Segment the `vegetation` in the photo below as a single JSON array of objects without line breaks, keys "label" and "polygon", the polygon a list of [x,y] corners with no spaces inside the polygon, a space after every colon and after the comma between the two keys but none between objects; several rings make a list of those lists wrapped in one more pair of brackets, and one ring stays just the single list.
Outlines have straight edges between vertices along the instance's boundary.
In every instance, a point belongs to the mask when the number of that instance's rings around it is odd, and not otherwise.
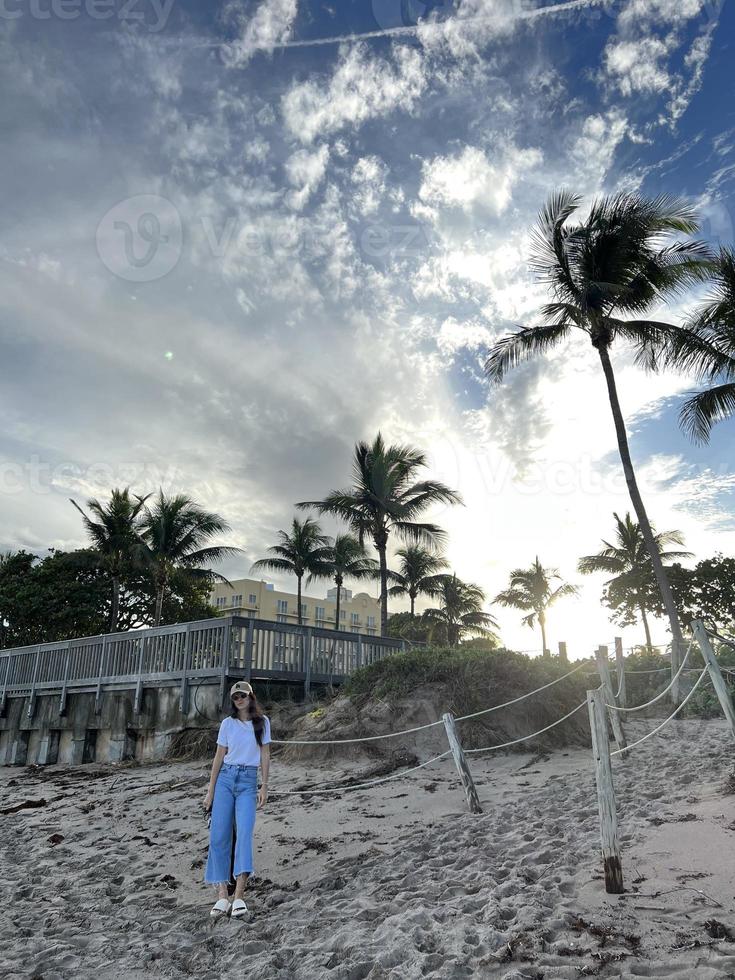
[{"label": "vegetation", "polygon": [[[577,586],[562,582],[558,570],[543,567],[537,556],[533,565],[527,569],[520,568],[511,572],[509,588],[499,593],[494,600],[503,606],[529,612],[523,619],[524,624],[531,628],[538,622],[542,639],[542,655],[547,658],[550,654],[547,644],[546,632],[547,610],[561,598],[577,595],[578,590]],[[554,587],[556,581],[561,583]]]},{"label": "vegetation", "polygon": [[430,624],[430,639],[438,645],[458,647],[465,635],[480,636],[490,636],[492,629],[497,628],[497,623],[493,617],[482,609],[485,598],[485,594],[479,586],[463,582],[454,574],[441,576],[434,593],[439,600],[439,606],[427,609],[423,615],[423,619]]},{"label": "vegetation", "polygon": [[371,444],[360,442],[355,446],[353,461],[353,483],[345,489],[331,491],[322,501],[302,502],[298,507],[315,507],[319,512],[343,519],[363,544],[368,537],[378,553],[380,578],[381,634],[387,634],[388,612],[388,578],[387,551],[391,533],[408,542],[434,547],[446,536],[442,529],[432,523],[419,523],[417,519],[432,505],[439,503],[453,504],[462,502],[458,494],[438,481],[416,479],[427,463],[426,456],[420,450],[400,445],[386,445],[380,432]]},{"label": "vegetation", "polygon": [[418,545],[411,545],[397,550],[396,557],[399,562],[399,571],[389,571],[390,581],[396,583],[387,590],[390,596],[408,596],[410,601],[410,615],[415,616],[415,602],[419,595],[435,596],[441,588],[441,573],[447,566],[447,562],[443,557],[436,555],[429,550]]},{"label": "vegetation", "polygon": [[[581,574],[605,573],[612,576],[605,583],[604,601],[613,610],[616,621],[621,625],[632,625],[639,613],[644,629],[647,649],[652,651],[652,644],[648,616],[655,604],[654,594],[655,580],[649,554],[639,524],[633,520],[628,512],[623,520],[614,512],[615,527],[615,544],[603,539],[604,548],[598,553],[580,558],[578,568]],[[654,539],[663,563],[692,556],[688,551],[665,551],[671,545],[683,545],[683,538],[679,530],[654,534]]]},{"label": "vegetation", "polygon": [[334,553],[330,548],[330,540],[322,532],[318,523],[311,518],[306,518],[303,522],[294,517],[290,533],[282,530],[278,532],[280,542],[268,549],[269,557],[256,561],[252,566],[251,571],[263,569],[270,571],[291,573],[297,577],[297,623],[302,625],[302,581],[305,575],[314,578],[331,576],[333,567],[329,562]]},{"label": "vegetation", "polygon": [[351,534],[338,534],[328,548],[327,564],[329,569],[327,573],[336,584],[335,629],[339,629],[340,623],[340,610],[343,584],[346,579],[361,581],[368,579],[375,579],[378,575],[378,566],[375,560],[367,557],[363,544]]},{"label": "vegetation", "polygon": [[600,360],[615,427],[625,479],[668,618],[675,649],[680,648],[683,641],[677,609],[635,475],[611,357],[611,349],[619,340],[633,346],[638,362],[655,369],[661,363],[683,368],[706,359],[710,346],[695,331],[650,319],[650,312],[659,304],[693,283],[704,280],[711,270],[709,250],[697,241],[671,241],[670,236],[678,234],[691,235],[698,229],[696,216],[687,203],[663,196],[650,200],[637,194],[621,193],[594,201],[586,218],[573,224],[570,220],[581,205],[580,197],[563,191],[553,195],[542,212],[534,236],[533,268],[550,290],[553,300],[542,309],[543,324],[522,329],[500,340],[491,351],[485,366],[489,377],[498,383],[518,363],[552,350],[577,330],[585,334]]}]

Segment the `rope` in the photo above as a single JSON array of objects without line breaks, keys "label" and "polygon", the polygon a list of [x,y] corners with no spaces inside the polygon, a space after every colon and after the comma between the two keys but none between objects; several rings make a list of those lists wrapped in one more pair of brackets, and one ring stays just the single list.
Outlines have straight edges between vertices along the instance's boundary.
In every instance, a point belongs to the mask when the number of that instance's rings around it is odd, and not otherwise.
[{"label": "rope", "polygon": [[291,791],[274,790],[268,795],[275,795],[279,796],[288,795],[311,795],[336,792],[338,793],[365,788],[384,783],[422,769],[451,754],[451,750],[448,750],[416,766],[389,776],[359,784],[342,787],[335,787],[328,789],[311,789]]},{"label": "rope", "polygon": [[687,660],[692,647],[692,640],[690,642],[679,669],[666,688],[650,701],[641,705],[632,707],[620,707],[616,705],[611,705],[606,703],[605,707],[611,710],[626,712],[634,712],[646,708],[660,700],[673,686],[676,682],[684,669],[684,665]]},{"label": "rope", "polygon": [[474,749],[464,749],[465,754],[496,750],[526,741],[546,732],[569,718],[587,704],[586,699],[566,715],[542,729],[533,733],[511,741],[497,745]]},{"label": "rope", "polygon": [[569,672],[533,691],[525,694],[499,705],[493,706],[471,714],[455,718],[457,722],[477,717],[517,703],[558,683],[580,670],[584,664],[581,663]]},{"label": "rope", "polygon": [[657,733],[680,712],[692,696],[705,676],[708,672],[708,667],[705,667],[689,693],[686,697],[670,716],[661,724],[646,735],[624,748],[616,749],[610,753],[611,756],[626,752],[640,744]]},{"label": "rope", "polygon": [[[443,724],[441,719],[437,721],[405,730],[379,735],[345,739],[325,740],[272,740],[272,744],[287,745],[322,745],[359,743],[401,736]],[[455,721],[467,720],[517,703],[556,684],[580,670],[583,664],[579,665],[560,677],[538,688],[519,697],[495,706],[467,715],[455,719]]]}]

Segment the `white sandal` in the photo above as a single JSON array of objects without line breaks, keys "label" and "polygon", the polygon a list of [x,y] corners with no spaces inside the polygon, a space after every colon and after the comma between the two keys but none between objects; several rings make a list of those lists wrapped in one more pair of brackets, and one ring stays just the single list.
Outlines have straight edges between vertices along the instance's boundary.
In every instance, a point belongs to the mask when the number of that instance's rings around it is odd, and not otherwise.
[{"label": "white sandal", "polygon": [[211,917],[219,917],[226,916],[231,910],[232,906],[228,899],[219,899],[212,908],[210,914]]},{"label": "white sandal", "polygon": [[233,901],[231,913],[231,918],[241,918],[248,914],[249,910],[244,900],[238,898]]}]

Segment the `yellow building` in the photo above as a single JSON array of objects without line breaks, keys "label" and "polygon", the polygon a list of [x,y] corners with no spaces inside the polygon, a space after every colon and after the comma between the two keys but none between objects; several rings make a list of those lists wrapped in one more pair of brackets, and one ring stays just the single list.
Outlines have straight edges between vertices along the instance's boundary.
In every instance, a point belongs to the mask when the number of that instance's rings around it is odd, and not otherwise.
[{"label": "yellow building", "polygon": [[[220,583],[214,587],[210,596],[210,602],[222,613],[287,623],[297,624],[297,597],[294,593],[278,591],[270,583],[248,579],[233,580],[231,586]],[[351,590],[342,587],[340,602],[340,618],[339,629],[366,635],[380,635],[380,609],[378,600],[363,591],[353,595]],[[302,625],[331,629],[335,626],[336,598],[336,586],[329,589],[323,599],[302,594]]]}]

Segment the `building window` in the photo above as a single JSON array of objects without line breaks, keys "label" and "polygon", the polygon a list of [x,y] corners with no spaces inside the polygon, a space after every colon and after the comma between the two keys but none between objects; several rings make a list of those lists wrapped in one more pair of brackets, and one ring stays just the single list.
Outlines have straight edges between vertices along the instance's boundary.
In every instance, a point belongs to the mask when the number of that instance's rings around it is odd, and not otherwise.
[{"label": "building window", "polygon": [[359,627],[352,627],[351,632],[355,633],[359,633],[360,632]]},{"label": "building window", "polygon": [[284,623],[287,622],[287,616],[284,614],[277,614],[276,617],[276,621]]},{"label": "building window", "polygon": [[[279,599],[277,601],[277,612],[282,615],[286,615],[288,611],[288,601]],[[286,621],[284,620],[278,620],[281,621]]]},{"label": "building window", "polygon": [[375,627],[375,616],[367,616],[367,626],[373,628],[371,627]]},{"label": "building window", "polygon": [[302,618],[306,618],[308,615],[307,604],[303,603],[301,605],[301,614]]},{"label": "building window", "polygon": [[325,614],[325,607],[315,606],[315,619],[318,621],[324,621],[326,617]]},{"label": "building window", "polygon": [[359,614],[352,611],[350,621],[352,625],[358,624],[359,622]]},{"label": "building window", "polygon": [[344,620],[346,617],[346,612],[343,610],[341,610],[340,613],[340,620]]},{"label": "building window", "polygon": [[219,609],[226,607],[227,601],[226,597],[216,597],[216,607]]},{"label": "building window", "polygon": [[255,594],[249,594],[248,599],[249,604],[252,605],[256,605],[257,603],[257,595]]},{"label": "building window", "polygon": [[242,601],[243,597],[241,593],[238,595],[233,595],[231,599],[231,607],[238,607],[242,606]]},{"label": "building window", "polygon": [[365,631],[370,635],[374,635],[376,634],[376,630],[374,629],[370,629],[370,628]]}]

